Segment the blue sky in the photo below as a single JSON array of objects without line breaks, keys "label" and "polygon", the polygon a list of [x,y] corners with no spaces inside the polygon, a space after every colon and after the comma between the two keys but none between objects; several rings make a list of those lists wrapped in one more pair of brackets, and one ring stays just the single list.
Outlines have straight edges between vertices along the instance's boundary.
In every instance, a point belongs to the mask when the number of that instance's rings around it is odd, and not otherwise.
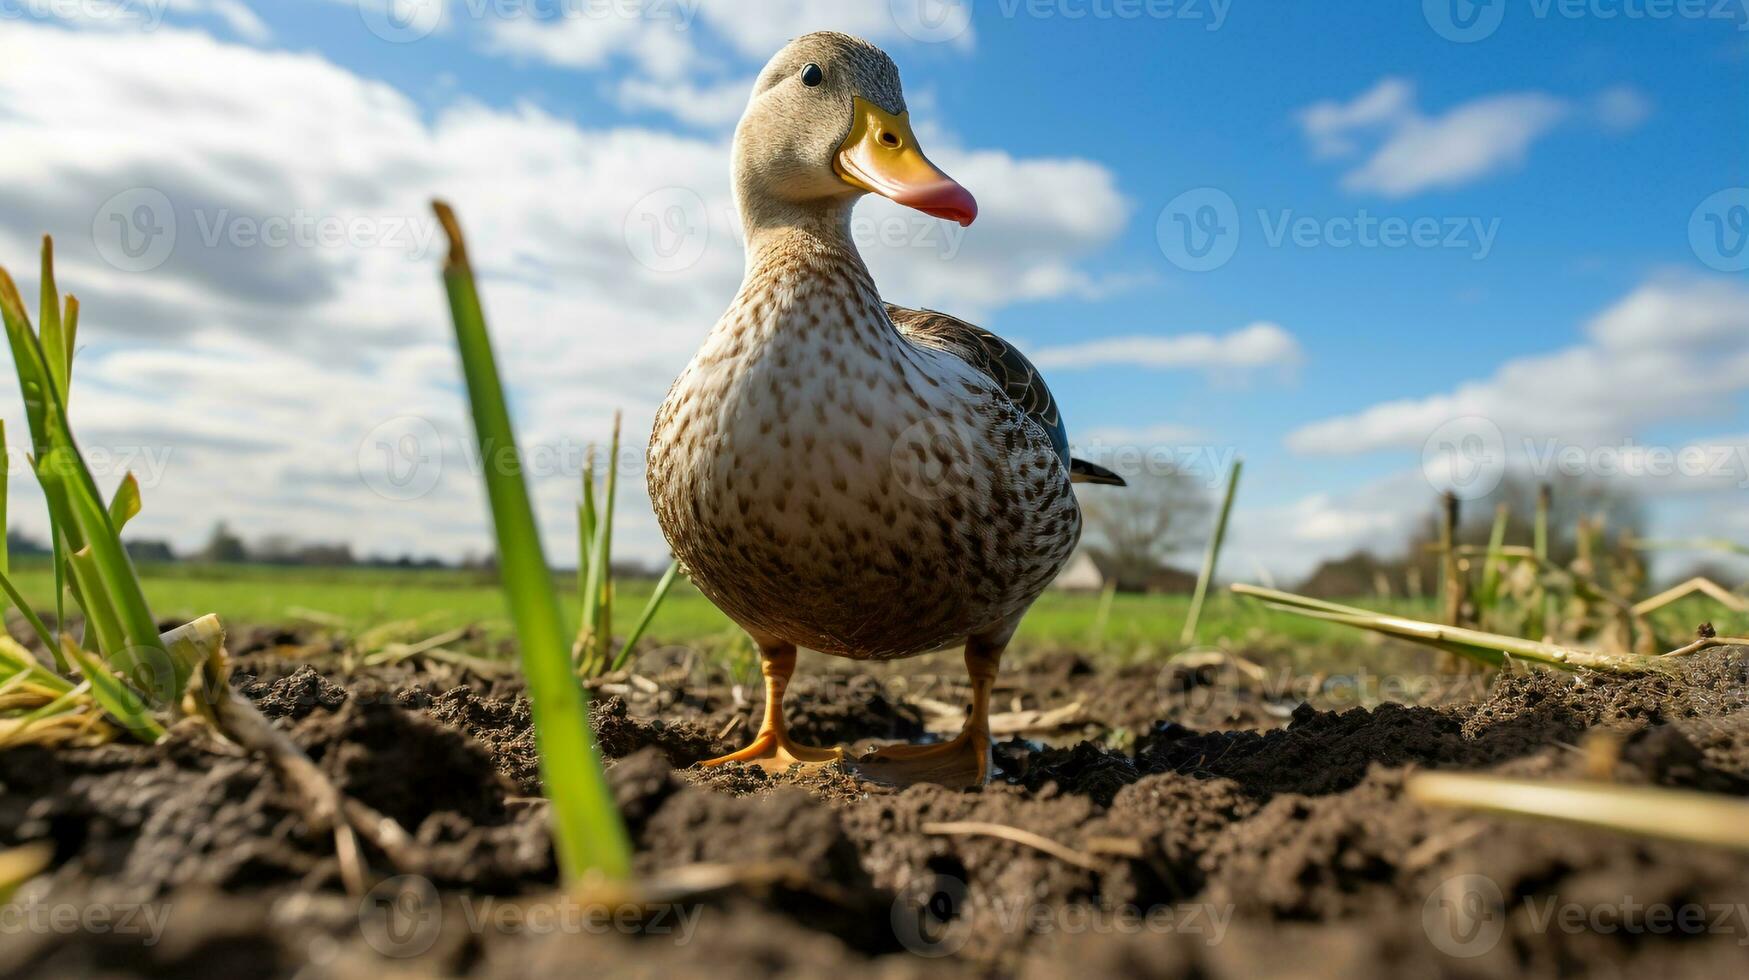
[{"label": "blue sky", "polygon": [[[165,459],[141,527],[191,546],[218,515],[246,529],[453,555],[485,545],[421,210],[433,193],[452,197],[488,259],[489,291],[526,431],[556,447],[541,499],[562,541],[572,444],[601,439],[616,406],[638,444],[661,393],[732,293],[740,267],[726,195],[727,139],[754,72],[785,38],[826,26],[866,35],[894,55],[926,150],[978,194],[984,213],[962,240],[877,201],[862,208],[908,243],[865,249],[890,299],[967,313],[1026,347],[1045,367],[1078,442],[1244,456],[1249,471],[1235,528],[1236,574],[1301,572],[1322,556],[1393,542],[1429,505],[1442,473],[1422,449],[1450,427],[1498,438],[1509,468],[1549,441],[1580,452],[1591,470],[1648,447],[1709,452],[1708,465],[1633,478],[1667,533],[1749,533],[1749,287],[1732,247],[1749,209],[1749,25],[1741,3],[1501,0],[1379,4],[1024,0],[727,3],[716,0],[278,0],[18,0],[0,4],[0,95],[33,103],[0,119],[13,160],[0,177],[0,255],[26,269],[37,233],[62,237],[66,286],[90,279],[86,426],[119,448]],[[100,226],[119,195],[158,190],[178,220],[174,246],[149,270],[120,269]],[[639,221],[678,203],[710,227],[691,262],[655,269],[632,241]],[[373,222],[360,241],[268,247],[221,229],[301,215]],[[446,466],[416,492],[372,478],[370,457],[427,439]],[[1427,244],[1339,244],[1359,219],[1414,221],[1436,232]],[[1215,217],[1228,258],[1206,271],[1184,258],[1181,222]],[[655,557],[662,545],[639,494],[628,497],[628,548]],[[412,19],[399,44],[381,37],[386,3]],[[1481,17],[1483,38],[1452,40],[1451,12]]]}]

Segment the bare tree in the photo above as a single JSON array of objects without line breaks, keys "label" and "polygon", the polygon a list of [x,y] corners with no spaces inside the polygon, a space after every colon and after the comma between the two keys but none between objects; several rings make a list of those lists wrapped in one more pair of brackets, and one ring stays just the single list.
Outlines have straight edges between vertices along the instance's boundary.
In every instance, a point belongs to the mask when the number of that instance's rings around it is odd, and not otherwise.
[{"label": "bare tree", "polygon": [[1204,480],[1188,473],[1173,471],[1160,474],[1127,475],[1128,487],[1096,487],[1082,495],[1087,547],[1119,589],[1127,591],[1140,591],[1165,568],[1168,557],[1203,545],[1212,511],[1212,498]]}]

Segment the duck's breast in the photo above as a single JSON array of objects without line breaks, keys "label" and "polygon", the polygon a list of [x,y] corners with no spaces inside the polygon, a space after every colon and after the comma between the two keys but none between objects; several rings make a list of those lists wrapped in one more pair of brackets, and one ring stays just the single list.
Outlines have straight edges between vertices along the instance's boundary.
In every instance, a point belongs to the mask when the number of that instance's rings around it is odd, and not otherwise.
[{"label": "duck's breast", "polygon": [[884,659],[937,649],[1017,616],[1056,574],[1079,536],[1079,511],[1050,440],[988,380],[954,357],[881,337],[882,323],[847,323],[831,305],[798,313],[803,323],[715,332],[668,396],[651,441],[651,496],[668,540],[700,589],[744,627],[812,649],[850,657]]}]

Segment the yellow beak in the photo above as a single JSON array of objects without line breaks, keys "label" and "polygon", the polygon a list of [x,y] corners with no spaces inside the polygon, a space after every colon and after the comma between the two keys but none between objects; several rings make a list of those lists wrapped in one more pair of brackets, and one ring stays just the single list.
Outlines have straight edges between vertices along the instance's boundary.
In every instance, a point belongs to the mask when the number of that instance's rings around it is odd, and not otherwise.
[{"label": "yellow beak", "polygon": [[860,97],[855,97],[853,126],[835,156],[835,169],[846,184],[877,194],[936,217],[955,221],[968,227],[978,215],[976,201],[966,189],[936,168],[918,147],[906,113],[893,115]]}]

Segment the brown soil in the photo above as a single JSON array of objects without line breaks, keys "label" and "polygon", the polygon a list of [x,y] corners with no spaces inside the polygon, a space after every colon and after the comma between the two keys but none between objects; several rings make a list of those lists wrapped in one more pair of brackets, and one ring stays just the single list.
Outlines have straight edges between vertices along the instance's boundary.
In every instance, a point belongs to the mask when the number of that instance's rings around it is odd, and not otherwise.
[{"label": "brown soil", "polygon": [[[685,768],[744,741],[759,710],[757,691],[667,668],[599,692],[592,716],[646,878],[700,863],[739,865],[735,882],[664,906],[598,908],[559,898],[527,704],[514,677],[482,678],[439,663],[348,674],[298,663],[267,632],[244,641],[235,683],[347,792],[400,822],[424,847],[419,875],[387,878],[360,902],[343,891],[329,835],[312,832],[271,770],[185,726],[158,746],[0,752],[0,846],[52,841],[54,865],[0,913],[5,975],[322,976],[771,975],[1257,976],[1271,974],[1720,975],[1749,966],[1749,855],[1428,810],[1403,798],[1406,775],[1423,768],[1617,780],[1749,796],[1749,650],[1723,649],[1691,658],[1682,679],[1617,680],[1542,673],[1446,686],[1415,703],[1319,710],[1281,672],[1259,677],[1216,664],[1196,669],[1098,668],[1074,656],[1047,657],[1005,672],[997,712],[1084,706],[1054,731],[998,743],[1000,778],[981,791],[879,788],[832,767],[771,776],[748,767]],[[964,695],[946,656],[866,673],[808,656],[790,694],[795,735],[813,743],[925,738],[936,716]],[[928,826],[957,821],[1017,827],[1070,849],[1061,857],[1007,839]],[[1314,678],[1320,707],[1350,688]],[[392,875],[386,856],[370,851],[373,869]]]}]

